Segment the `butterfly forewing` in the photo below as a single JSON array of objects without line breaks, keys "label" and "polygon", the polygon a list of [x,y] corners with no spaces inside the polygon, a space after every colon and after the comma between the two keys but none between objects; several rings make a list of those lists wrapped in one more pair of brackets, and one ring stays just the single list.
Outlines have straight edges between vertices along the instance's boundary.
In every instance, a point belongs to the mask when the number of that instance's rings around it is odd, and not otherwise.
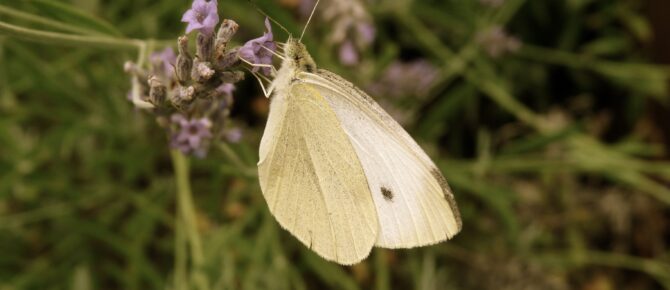
[{"label": "butterfly forewing", "polygon": [[268,123],[261,142],[259,168],[259,177],[263,193],[271,211],[280,224],[307,246],[326,259],[343,264],[352,264],[367,257],[378,235],[379,227],[374,204],[363,168],[351,143],[329,103],[311,84],[295,83],[273,97]]},{"label": "butterfly forewing", "polygon": [[402,127],[394,120],[372,99],[349,82],[334,74],[324,70],[319,70],[318,74],[306,73],[299,74],[300,80],[315,87],[326,100],[336,115],[340,125],[347,134],[363,167],[379,219],[380,231],[375,244],[380,247],[395,248],[406,248],[432,244],[448,239],[460,231],[461,223],[460,216],[451,192],[443,176],[431,160]]}]

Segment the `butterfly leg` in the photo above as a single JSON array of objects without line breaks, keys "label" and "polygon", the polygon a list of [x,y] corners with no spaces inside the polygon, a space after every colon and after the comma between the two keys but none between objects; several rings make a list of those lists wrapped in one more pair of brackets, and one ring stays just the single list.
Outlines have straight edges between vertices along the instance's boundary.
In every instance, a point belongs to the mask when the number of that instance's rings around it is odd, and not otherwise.
[{"label": "butterfly leg", "polygon": [[258,81],[261,88],[265,97],[267,98],[272,94],[274,87],[273,85],[269,85],[271,86],[267,89],[266,89],[262,79],[260,78],[262,78],[271,83],[271,81],[265,77],[249,69],[247,69],[257,80]]},{"label": "butterfly leg", "polygon": [[280,54],[272,50],[265,46],[261,45],[262,48],[268,51],[274,55],[275,56],[283,60],[284,60],[284,57]]},{"label": "butterfly leg", "polygon": [[253,67],[265,68],[269,68],[271,69],[271,73],[273,77],[276,75],[277,71],[275,67],[273,65],[269,64],[258,64],[252,63],[245,59],[241,57],[239,57],[240,60],[245,63]]}]

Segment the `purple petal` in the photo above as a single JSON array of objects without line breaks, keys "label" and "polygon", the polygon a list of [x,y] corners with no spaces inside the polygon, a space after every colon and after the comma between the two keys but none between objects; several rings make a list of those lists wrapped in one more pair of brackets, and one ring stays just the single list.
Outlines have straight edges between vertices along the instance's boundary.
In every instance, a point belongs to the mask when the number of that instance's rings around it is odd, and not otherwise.
[{"label": "purple petal", "polygon": [[265,25],[267,32],[268,37],[266,41],[271,41],[273,40],[273,36],[271,24],[268,17],[266,17],[265,21]]},{"label": "purple petal", "polygon": [[357,30],[360,37],[364,45],[369,45],[374,39],[376,34],[376,30],[374,26],[369,23],[359,23],[357,26]]},{"label": "purple petal", "polygon": [[241,59],[242,58],[251,63],[258,63],[258,59],[252,49],[247,47],[243,47],[239,50],[238,55]]},{"label": "purple petal", "polygon": [[173,114],[171,117],[171,122],[176,124],[182,127],[186,126],[188,123],[188,122],[183,115],[179,114]]},{"label": "purple petal", "polygon": [[201,137],[197,135],[191,135],[187,136],[188,143],[190,146],[190,147],[194,149],[200,147],[201,143]]},{"label": "purple petal", "polygon": [[188,9],[183,15],[181,19],[182,22],[188,22],[195,21],[196,18],[195,15],[194,11],[192,9]]},{"label": "purple petal", "polygon": [[213,0],[208,2],[204,0],[194,0],[190,9],[183,14],[181,21],[188,23],[186,30],[186,34],[194,30],[198,30],[204,34],[211,35],[213,32],[215,27],[219,20],[217,8],[217,1]]},{"label": "purple petal", "polygon": [[201,24],[197,22],[189,22],[186,29],[186,33],[189,33],[194,30],[198,30],[202,28],[203,27],[202,24]]},{"label": "purple petal", "polygon": [[233,128],[229,130],[228,130],[224,133],[227,140],[232,143],[237,143],[241,140],[242,136],[242,130],[239,128]]},{"label": "purple petal", "polygon": [[[267,50],[276,51],[276,46],[273,40],[273,36],[269,20],[266,16],[265,24],[267,31],[260,37],[248,41],[239,49],[238,56],[254,64],[272,64],[272,59],[273,53]],[[262,71],[265,75],[269,75],[271,72],[271,68],[263,68]],[[255,67],[251,70],[255,72],[259,70],[258,67]]]},{"label": "purple petal", "polygon": [[359,60],[359,56],[357,51],[356,50],[356,49],[351,41],[345,41],[340,47],[339,54],[339,58],[343,65],[353,65],[357,64]]}]

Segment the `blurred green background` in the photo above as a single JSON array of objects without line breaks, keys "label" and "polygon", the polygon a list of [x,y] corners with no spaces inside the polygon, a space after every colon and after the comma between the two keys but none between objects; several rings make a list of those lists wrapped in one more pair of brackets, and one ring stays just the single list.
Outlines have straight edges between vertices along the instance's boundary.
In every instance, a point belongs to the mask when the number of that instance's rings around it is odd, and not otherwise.
[{"label": "blurred green background", "polygon": [[[182,234],[175,225],[176,197],[175,175],[165,134],[150,115],[135,108],[125,99],[131,84],[122,64],[138,58],[138,43],[157,50],[174,43],[185,27],[179,20],[191,1],[117,0],[0,0],[0,289],[396,289],[670,289],[670,110],[668,92],[670,46],[668,42],[670,6],[666,0],[563,0],[538,1],[522,0],[442,1],[322,0],[304,41],[321,67],[337,72],[368,91],[403,124],[441,168],[454,191],[463,217],[463,231],[451,241],[433,246],[407,250],[374,249],[368,260],[349,268],[324,261],[279,227],[268,211],[255,177],[257,149],[267,113],[267,101],[251,76],[237,86],[232,122],[244,132],[240,143],[213,146],[205,159],[192,158],[190,174],[202,252],[198,258],[181,246]],[[240,44],[263,33],[263,17],[246,1],[219,0],[219,14],[241,24],[234,41]],[[257,5],[297,35],[313,2],[305,0],[258,0]],[[376,32],[371,43],[357,38],[356,23],[372,25]],[[175,286],[178,275],[187,276],[184,286]],[[285,35],[275,26],[275,39],[284,41]],[[344,51],[347,40],[354,42],[354,51]],[[344,38],[336,36],[338,28],[346,31]],[[174,262],[187,255],[187,264]]]}]

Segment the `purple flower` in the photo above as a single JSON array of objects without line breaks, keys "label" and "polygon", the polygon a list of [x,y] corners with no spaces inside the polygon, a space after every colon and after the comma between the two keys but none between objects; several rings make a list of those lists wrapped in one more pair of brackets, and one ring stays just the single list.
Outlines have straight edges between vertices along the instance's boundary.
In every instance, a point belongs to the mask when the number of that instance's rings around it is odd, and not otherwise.
[{"label": "purple flower", "polygon": [[347,41],[341,44],[339,51],[339,58],[342,64],[350,66],[357,64],[359,61],[359,56],[357,51],[353,43],[353,42],[347,40]]},{"label": "purple flower", "polygon": [[375,27],[371,24],[366,22],[361,22],[356,25],[356,27],[361,43],[365,46],[370,45],[374,40],[376,35],[376,31]]},{"label": "purple flower", "polygon": [[217,9],[217,0],[210,0],[209,2],[204,0],[194,0],[191,9],[187,10],[180,21],[188,23],[186,30],[186,33],[196,30],[207,35],[212,35],[215,27],[219,20]]},{"label": "purple flower", "polygon": [[380,79],[368,86],[368,90],[375,95],[384,96],[391,98],[397,98],[409,96],[422,97],[426,96],[432,88],[439,75],[439,69],[427,61],[420,59],[409,62],[395,62],[387,67]]},{"label": "purple flower", "polygon": [[235,127],[225,131],[224,136],[228,142],[233,143],[238,143],[241,141],[242,137],[242,130],[239,128]]},{"label": "purple flower", "polygon": [[234,84],[230,83],[224,83],[215,89],[215,91],[221,100],[220,108],[222,111],[226,110],[230,110],[230,106],[232,105],[233,101],[233,91],[236,89]]},{"label": "purple flower", "polygon": [[171,79],[174,73],[174,66],[176,62],[176,56],[175,52],[172,47],[168,47],[161,51],[153,52],[150,57],[152,64],[153,62],[155,73],[165,77]]},{"label": "purple flower", "polygon": [[170,121],[177,126],[177,131],[172,134],[170,143],[172,148],[178,149],[185,154],[193,154],[199,157],[205,157],[208,143],[212,136],[211,130],[212,124],[208,118],[190,119],[186,119],[182,114],[173,114]]},{"label": "purple flower", "polygon": [[[240,58],[242,58],[254,64],[272,64],[272,59],[273,53],[276,49],[276,46],[273,40],[273,36],[270,23],[268,18],[265,19],[265,24],[267,31],[262,36],[246,42],[240,49],[238,54]],[[261,70],[266,76],[270,76],[271,70],[269,67],[265,67]],[[259,67],[255,67],[251,70],[255,72],[259,70]]]},{"label": "purple flower", "polygon": [[476,39],[477,43],[481,45],[488,55],[494,58],[500,57],[506,53],[515,52],[519,50],[521,46],[521,43],[518,38],[510,35],[500,26],[494,26],[479,33]]}]

